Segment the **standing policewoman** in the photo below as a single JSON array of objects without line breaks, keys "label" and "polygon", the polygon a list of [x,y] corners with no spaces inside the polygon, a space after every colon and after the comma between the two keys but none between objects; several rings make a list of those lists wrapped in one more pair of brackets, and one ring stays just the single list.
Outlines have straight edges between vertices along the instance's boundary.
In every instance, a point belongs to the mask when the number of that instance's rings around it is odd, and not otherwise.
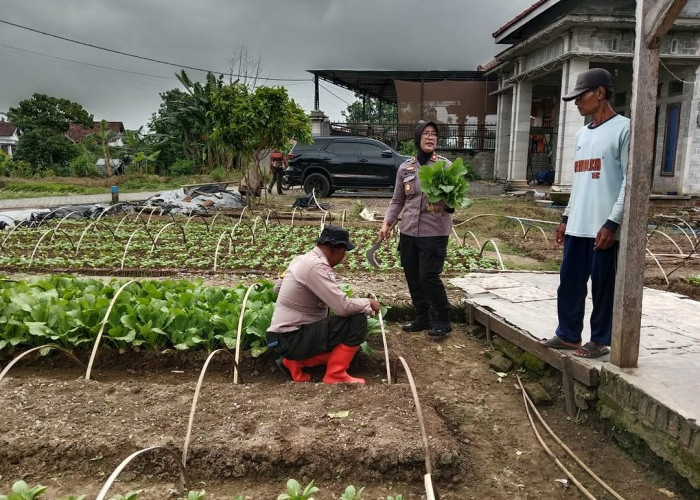
[{"label": "standing policewoman", "polygon": [[394,222],[401,216],[399,250],[402,265],[416,315],[415,320],[402,326],[404,331],[413,332],[428,330],[428,336],[434,340],[444,339],[451,330],[449,315],[451,307],[448,301],[444,285],[440,278],[445,260],[449,235],[451,230],[453,209],[446,206],[444,202],[430,203],[425,194],[421,192],[418,171],[422,166],[431,165],[439,160],[448,161],[435,153],[438,137],[438,128],[434,122],[419,121],[414,131],[414,140],[417,150],[417,155],[401,165],[397,172],[395,189],[380,231],[380,238],[386,239]]}]

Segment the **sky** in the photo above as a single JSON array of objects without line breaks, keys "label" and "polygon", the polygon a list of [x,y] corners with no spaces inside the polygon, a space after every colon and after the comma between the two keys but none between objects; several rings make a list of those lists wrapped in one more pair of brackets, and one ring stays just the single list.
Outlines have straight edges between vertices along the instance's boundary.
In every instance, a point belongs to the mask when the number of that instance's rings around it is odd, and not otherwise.
[{"label": "sky", "polygon": [[[260,61],[260,84],[286,87],[290,95],[307,112],[314,108],[314,84],[309,69],[394,70],[475,70],[477,65],[486,63],[508,46],[496,45],[491,33],[534,3],[532,0],[243,0],[0,0],[0,20],[26,27],[20,28],[0,22],[0,114],[37,92],[77,101],[98,120],[122,121],[127,129],[136,129],[146,124],[161,102],[160,91],[181,87],[175,76],[179,65],[225,73],[231,72],[231,61],[243,50],[250,61]],[[321,80],[320,107],[332,121],[342,121],[341,111],[356,99],[352,92]],[[110,52],[37,33],[26,28],[141,57],[176,64],[168,65]],[[204,80],[205,72],[186,69],[191,79]]]}]

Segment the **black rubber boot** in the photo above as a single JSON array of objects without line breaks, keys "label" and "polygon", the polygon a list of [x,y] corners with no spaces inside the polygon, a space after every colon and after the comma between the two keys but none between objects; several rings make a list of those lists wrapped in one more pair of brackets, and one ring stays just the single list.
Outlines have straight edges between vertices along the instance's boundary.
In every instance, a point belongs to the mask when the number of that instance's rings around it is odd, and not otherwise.
[{"label": "black rubber boot", "polygon": [[440,321],[436,320],[433,325],[433,326],[428,332],[428,336],[433,340],[441,340],[447,337],[447,336],[452,330],[450,323],[447,321]]},{"label": "black rubber boot", "polygon": [[420,317],[419,317],[414,320],[403,325],[402,326],[402,330],[406,332],[418,332],[423,331],[429,329],[431,325],[429,319]]}]

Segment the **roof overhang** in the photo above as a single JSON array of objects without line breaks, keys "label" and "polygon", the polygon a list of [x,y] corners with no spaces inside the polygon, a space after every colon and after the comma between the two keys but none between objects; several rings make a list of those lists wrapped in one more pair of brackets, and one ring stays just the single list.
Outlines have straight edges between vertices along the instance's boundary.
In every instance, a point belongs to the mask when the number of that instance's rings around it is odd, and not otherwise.
[{"label": "roof overhang", "polygon": [[386,71],[364,70],[307,70],[320,79],[351,91],[388,102],[396,103],[397,99],[394,80],[418,82],[458,81],[477,81],[496,80],[496,76],[488,76],[482,71]]}]

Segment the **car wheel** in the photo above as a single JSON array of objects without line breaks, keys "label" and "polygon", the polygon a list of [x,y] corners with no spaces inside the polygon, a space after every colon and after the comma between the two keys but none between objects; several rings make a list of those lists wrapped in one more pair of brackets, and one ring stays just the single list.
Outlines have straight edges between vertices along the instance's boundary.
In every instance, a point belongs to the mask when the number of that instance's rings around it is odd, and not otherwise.
[{"label": "car wheel", "polygon": [[311,194],[312,190],[315,192],[316,196],[321,197],[327,197],[330,193],[330,183],[328,179],[325,175],[318,173],[312,173],[305,179],[303,185],[304,189],[307,194]]}]

